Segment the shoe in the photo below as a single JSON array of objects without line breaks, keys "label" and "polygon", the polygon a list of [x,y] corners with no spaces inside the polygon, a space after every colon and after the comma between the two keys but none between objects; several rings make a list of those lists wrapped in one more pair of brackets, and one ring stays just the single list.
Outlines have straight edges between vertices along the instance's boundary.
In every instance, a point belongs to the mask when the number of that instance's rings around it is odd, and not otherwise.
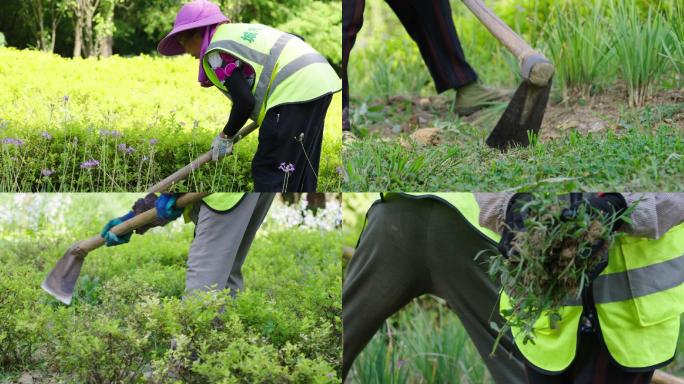
[{"label": "shoe", "polygon": [[343,130],[342,135],[342,140],[343,144],[348,144],[357,140],[359,139],[350,131],[348,130]]},{"label": "shoe", "polygon": [[490,107],[495,103],[504,101],[510,98],[509,92],[505,92],[500,90],[487,87],[478,82],[474,82],[463,87],[457,89],[457,93],[455,101],[455,109],[456,113],[462,116],[467,116],[482,109]]}]

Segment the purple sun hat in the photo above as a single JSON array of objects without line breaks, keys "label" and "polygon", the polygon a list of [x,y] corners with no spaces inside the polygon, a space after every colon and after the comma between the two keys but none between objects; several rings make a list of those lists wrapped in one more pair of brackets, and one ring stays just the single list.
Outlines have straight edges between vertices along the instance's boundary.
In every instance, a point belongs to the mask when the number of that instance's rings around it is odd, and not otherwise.
[{"label": "purple sun hat", "polygon": [[177,33],[192,29],[221,23],[229,20],[221,11],[217,5],[205,0],[195,0],[182,6],[176,17],[172,31],[167,34],[159,43],[157,49],[160,54],[167,56],[179,55],[185,53],[183,46],[177,41]]}]

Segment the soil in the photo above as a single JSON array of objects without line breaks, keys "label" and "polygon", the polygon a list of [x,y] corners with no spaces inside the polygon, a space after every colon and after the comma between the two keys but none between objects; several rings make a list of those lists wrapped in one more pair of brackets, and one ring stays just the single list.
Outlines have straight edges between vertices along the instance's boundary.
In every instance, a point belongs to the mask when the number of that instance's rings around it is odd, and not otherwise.
[{"label": "soil", "polygon": [[[576,98],[570,101],[550,103],[547,108],[541,130],[541,142],[557,139],[564,136],[573,129],[583,134],[602,132],[610,130],[620,133],[636,123],[640,125],[651,124],[647,129],[654,129],[663,123],[673,127],[684,134],[684,105],[665,116],[654,115],[649,121],[641,116],[650,108],[684,103],[684,90],[669,90],[655,93],[644,107],[633,109],[628,107],[627,92],[625,86],[616,86],[586,100]],[[453,94],[424,97],[393,96],[387,99],[379,100],[371,106],[377,108],[384,106],[383,113],[388,113],[385,121],[368,126],[368,130],[383,137],[391,137],[400,134],[410,134],[420,145],[438,145],[443,141],[439,134],[441,130],[431,125],[437,115],[448,121],[451,117],[458,118],[450,110]],[[463,121],[478,125],[489,126],[495,123],[498,116],[492,116],[486,122],[488,112],[485,110],[463,118]]]}]

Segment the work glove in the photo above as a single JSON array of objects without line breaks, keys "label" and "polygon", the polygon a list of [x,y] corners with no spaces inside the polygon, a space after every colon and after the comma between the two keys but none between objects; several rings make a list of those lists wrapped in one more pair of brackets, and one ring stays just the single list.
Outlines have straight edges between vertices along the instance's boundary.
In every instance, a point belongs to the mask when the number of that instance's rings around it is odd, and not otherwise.
[{"label": "work glove", "polygon": [[169,221],[177,219],[183,213],[183,209],[179,209],[175,208],[175,204],[177,200],[178,194],[161,194],[157,199],[155,205],[157,212],[157,218],[164,220],[169,220]]},{"label": "work glove", "polygon": [[[175,204],[178,195],[174,194],[162,194],[159,198],[155,193],[151,193],[143,198],[137,200],[132,207],[132,211],[137,215],[153,208],[157,208],[157,217],[154,221],[135,230],[136,234],[143,234],[151,228],[165,225],[179,217],[183,210],[178,210],[173,208]],[[167,209],[166,206],[168,205],[171,198],[173,198],[173,202],[171,204],[171,208]]]},{"label": "work glove", "polygon": [[121,235],[117,235],[110,231],[111,228],[122,223],[135,216],[135,212],[131,211],[125,215],[111,220],[106,224],[101,232],[101,236],[105,239],[106,246],[115,246],[127,243],[129,242],[133,232],[131,232]]},{"label": "work glove", "polygon": [[[600,193],[597,195],[586,199],[578,198],[571,198],[571,202],[570,207],[565,209],[562,213],[562,218],[571,218],[583,211],[582,206],[588,207],[585,212],[589,217],[589,219],[598,217],[599,215],[604,216],[620,216],[627,208],[627,204],[623,196],[618,193]],[[589,280],[592,281],[608,266],[608,253],[605,249],[605,241],[599,238],[591,247],[590,254],[580,256],[587,257],[597,257],[601,258],[600,264],[593,270],[589,272]],[[621,220],[617,220],[612,223],[610,230],[615,231],[623,224]]]},{"label": "work glove", "polygon": [[509,257],[512,250],[511,244],[515,236],[515,232],[520,232],[525,230],[524,221],[527,213],[523,206],[532,199],[532,193],[516,193],[509,201],[505,212],[504,227],[501,238],[497,248],[505,258]]},{"label": "work glove", "polygon": [[215,137],[212,143],[212,160],[217,161],[222,158],[228,153],[232,151],[233,141],[233,137],[227,137],[223,134],[219,134],[219,135]]}]

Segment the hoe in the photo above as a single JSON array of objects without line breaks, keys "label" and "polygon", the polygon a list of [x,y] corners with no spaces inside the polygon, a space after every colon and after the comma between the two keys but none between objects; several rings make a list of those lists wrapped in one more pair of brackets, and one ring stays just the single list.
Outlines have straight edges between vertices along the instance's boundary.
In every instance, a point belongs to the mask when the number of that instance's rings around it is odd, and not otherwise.
[{"label": "hoe", "polygon": [[523,81],[515,93],[510,103],[486,141],[488,146],[502,150],[515,145],[525,146],[529,145],[529,132],[536,134],[540,129],[548,100],[553,76],[555,69],[552,63],[541,53],[532,49],[526,42],[479,0],[461,0],[490,32],[498,40],[519,60],[521,73]]},{"label": "hoe", "polygon": [[[72,299],[74,289],[79,277],[84,260],[88,253],[104,245],[105,241],[99,234],[88,239],[77,242],[70,247],[62,257],[58,260],[57,264],[51,271],[41,285],[42,289],[63,303],[69,305]],[[147,193],[162,192],[167,190],[175,183],[185,178],[193,171],[212,159],[210,150],[192,162],[174,173],[149,189]],[[112,232],[117,235],[128,233],[154,221],[157,216],[155,207],[111,228]],[[176,200],[176,208],[182,208],[195,202],[207,195],[207,193],[185,193]],[[256,123],[251,123],[240,130],[235,138],[235,142],[257,129]],[[231,148],[227,155],[233,152]]]}]

